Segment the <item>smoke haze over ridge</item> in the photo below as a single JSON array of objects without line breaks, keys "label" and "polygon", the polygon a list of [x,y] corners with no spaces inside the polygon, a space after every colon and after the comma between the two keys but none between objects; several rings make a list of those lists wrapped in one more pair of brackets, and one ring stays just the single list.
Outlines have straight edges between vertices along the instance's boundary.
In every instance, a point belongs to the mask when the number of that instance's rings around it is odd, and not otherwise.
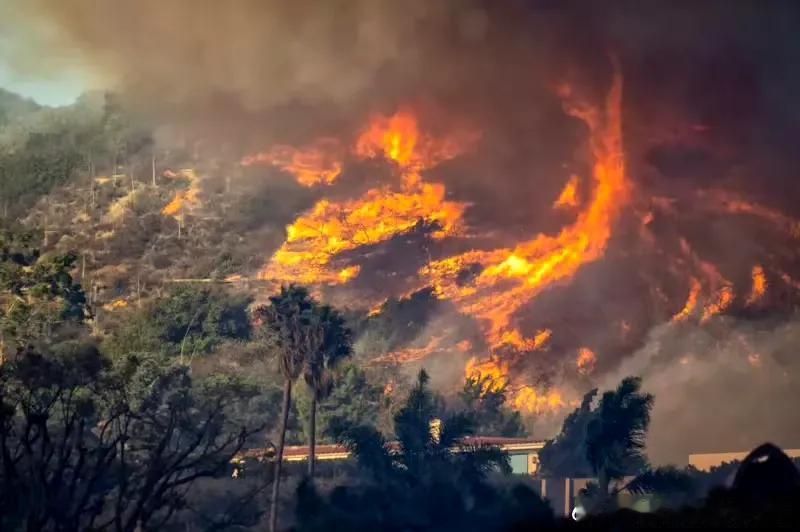
[{"label": "smoke haze over ridge", "polygon": [[[421,110],[421,128],[439,132],[458,122],[483,133],[474,150],[429,172],[447,186],[448,197],[470,204],[465,215],[475,241],[489,248],[510,246],[537,232],[556,233],[570,218],[550,207],[571,174],[587,174],[585,126],[565,114],[554,88],[565,79],[600,102],[611,81],[610,53],[618,56],[625,85],[622,107],[626,160],[637,199],[619,223],[604,259],[584,267],[568,282],[547,289],[519,313],[525,330],[553,329],[549,349],[528,357],[516,370],[533,381],[546,374],[549,382],[579,395],[593,384],[611,388],[625,375],[638,373],[657,398],[650,444],[654,460],[681,460],[689,450],[738,450],[771,438],[790,446],[800,444],[800,426],[789,416],[797,387],[795,289],[778,287],[763,308],[736,307],[734,315],[709,324],[668,322],[681,309],[690,287],[685,274],[704,272],[703,262],[713,263],[745,299],[753,265],[770,261],[770,285],[780,286],[780,272],[800,273],[791,240],[778,237],[760,220],[723,217],[714,211],[713,190],[728,189],[797,219],[800,157],[794,145],[800,122],[800,44],[793,43],[800,7],[777,1],[773,10],[759,10],[759,2],[622,2],[607,8],[582,2],[510,2],[268,1],[99,3],[79,0],[35,1],[14,5],[7,24],[35,25],[41,32],[15,32],[15,68],[32,71],[75,66],[118,87],[143,112],[236,147],[244,154],[275,142],[305,143],[319,136],[339,136],[351,142],[371,112],[391,113],[405,103]],[[598,353],[594,374],[575,376],[575,354],[584,345]],[[366,186],[353,177],[331,193],[355,197]],[[464,243],[431,243],[429,252],[444,254]],[[358,282],[384,288],[365,273]],[[682,258],[663,272],[672,255]],[[63,59],[46,51],[64,49]],[[652,211],[652,222],[639,221]]]}]

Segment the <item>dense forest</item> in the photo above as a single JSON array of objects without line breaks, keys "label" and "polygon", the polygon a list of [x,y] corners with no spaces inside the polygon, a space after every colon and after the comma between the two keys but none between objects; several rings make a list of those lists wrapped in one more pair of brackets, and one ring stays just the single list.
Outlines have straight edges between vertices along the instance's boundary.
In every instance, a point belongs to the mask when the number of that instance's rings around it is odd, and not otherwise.
[{"label": "dense forest", "polygon": [[[787,525],[787,501],[797,499],[797,475],[769,472],[772,497],[766,503],[758,471],[729,488],[719,488],[736,470],[733,464],[710,472],[649,465],[644,445],[654,398],[635,377],[625,378],[615,389],[587,394],[540,453],[540,476],[595,478],[580,494],[588,518],[576,523],[558,517],[526,478],[512,475],[507,455],[495,446],[471,444],[470,436],[537,437],[536,422],[509,408],[503,388],[472,377],[450,392],[436,391],[424,369],[369,363],[373,354],[397,347],[421,326],[414,318],[415,299],[389,300],[373,315],[325,305],[317,294],[299,285],[285,285],[267,297],[257,281],[239,282],[235,275],[258,267],[266,252],[245,236],[258,232],[261,242],[281,239],[282,226],[259,221],[259,212],[272,209],[275,220],[299,207],[282,203],[279,189],[292,183],[225,185],[242,169],[198,154],[199,146],[175,140],[163,145],[150,125],[137,122],[114,94],[87,94],[69,108],[44,108],[8,92],[0,92],[0,195],[3,221],[0,236],[0,462],[0,527],[4,530],[286,530],[520,530],[564,528],[634,530],[683,522],[698,525]],[[286,445],[342,444],[355,457],[342,465],[283,462]],[[621,492],[659,499],[658,512],[640,515],[616,507]]]}]

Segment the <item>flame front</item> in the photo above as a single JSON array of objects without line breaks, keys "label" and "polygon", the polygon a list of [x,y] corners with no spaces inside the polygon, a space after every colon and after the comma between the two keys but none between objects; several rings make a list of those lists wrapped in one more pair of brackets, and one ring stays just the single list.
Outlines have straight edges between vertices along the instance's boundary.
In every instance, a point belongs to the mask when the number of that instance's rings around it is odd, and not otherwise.
[{"label": "flame front", "polygon": [[[553,284],[571,278],[581,267],[602,257],[611,234],[613,224],[630,197],[630,185],[626,177],[622,142],[621,113],[622,82],[621,75],[616,73],[603,112],[587,104],[571,101],[565,102],[565,110],[571,115],[584,121],[589,128],[591,153],[594,160],[592,172],[594,187],[592,198],[586,209],[579,213],[575,222],[555,236],[541,234],[512,248],[487,251],[472,251],[432,263],[421,272],[428,277],[440,296],[454,301],[463,312],[473,315],[485,322],[489,343],[495,349],[507,343],[523,350],[526,346],[525,338],[511,326],[512,317],[517,310]],[[471,283],[464,285],[458,281],[460,272],[477,265],[483,270]]]},{"label": "flame front", "polygon": [[553,205],[553,208],[560,209],[572,208],[578,206],[578,177],[574,174],[562,190],[559,196]]},{"label": "flame front", "polygon": [[[464,248],[454,255],[440,255],[420,269],[411,291],[431,287],[438,298],[450,301],[461,314],[475,318],[486,342],[460,342],[463,331],[451,334],[435,328],[375,359],[372,363],[410,363],[432,355],[470,357],[465,370],[466,376],[480,380],[484,393],[503,390],[517,410],[539,414],[559,410],[570,404],[558,389],[532,385],[524,377],[527,364],[546,350],[569,352],[567,370],[583,380],[595,372],[597,353],[570,339],[556,338],[549,328],[532,333],[521,311],[546,290],[566,284],[585,266],[604,258],[623,211],[630,210],[638,222],[635,230],[648,252],[654,252],[677,285],[655,284],[651,292],[660,305],[657,314],[679,326],[682,321],[703,324],[720,314],[765,300],[768,273],[775,284],[782,282],[800,292],[800,285],[770,262],[752,267],[749,295],[729,279],[741,279],[744,272],[706,261],[694,250],[677,224],[663,223],[662,217],[675,217],[685,209],[677,198],[657,195],[633,202],[633,186],[627,175],[622,135],[622,77],[617,68],[606,98],[599,106],[580,99],[569,86],[559,87],[564,111],[587,126],[589,165],[583,175],[572,174],[551,206],[573,220],[556,233],[540,233],[504,247]],[[447,246],[475,242],[468,237],[481,234],[464,221],[469,204],[449,198],[444,184],[429,181],[425,172],[465,151],[476,136],[459,132],[436,137],[421,128],[416,113],[404,108],[390,116],[374,115],[348,148],[346,143],[323,139],[301,149],[282,145],[242,161],[243,165],[265,162],[292,174],[299,183],[308,187],[336,184],[347,160],[382,159],[393,168],[393,183],[369,188],[358,197],[321,199],[286,228],[286,240],[260,272],[262,279],[317,285],[343,285],[355,280],[361,272],[357,254],[348,252],[383,243],[423,226],[430,238],[462,237],[434,247],[434,253],[443,253]],[[709,213],[747,217],[780,229],[782,235],[800,239],[800,223],[778,211],[744,199],[727,191],[711,189],[691,193],[696,209]],[[626,343],[641,328],[633,316],[619,316],[621,342]],[[621,230],[621,243],[632,235]],[[382,312],[382,305],[369,314]]]},{"label": "flame front", "polygon": [[750,305],[756,303],[764,297],[767,289],[767,282],[764,269],[760,264],[753,267],[751,274],[752,282],[752,287],[751,292],[747,300],[747,304]]},{"label": "flame front", "polygon": [[685,321],[694,313],[698,303],[698,299],[702,287],[700,281],[693,277],[691,280],[691,285],[687,301],[681,311],[674,315],[672,319],[673,322]]},{"label": "flame front", "polygon": [[201,191],[198,174],[192,169],[183,169],[179,172],[175,172],[168,170],[164,172],[164,176],[171,179],[183,179],[189,182],[189,188],[176,191],[173,198],[161,211],[162,215],[180,220],[181,217],[188,211],[198,206]]},{"label": "flame front", "polygon": [[339,142],[334,139],[324,138],[312,145],[304,148],[297,148],[287,145],[276,145],[268,151],[245,157],[240,163],[244,166],[251,166],[258,163],[272,165],[284,171],[293,175],[298,183],[304,186],[309,187],[322,184],[327,185],[333,184],[342,172],[342,165]]},{"label": "flame front", "polygon": [[343,252],[385,241],[409,231],[421,222],[437,228],[431,236],[439,238],[459,233],[466,204],[447,200],[444,184],[423,182],[421,172],[459,154],[462,149],[454,138],[438,139],[421,135],[414,115],[404,110],[390,117],[376,116],[359,137],[354,148],[355,156],[362,158],[385,157],[396,165],[401,182],[399,190],[389,186],[370,189],[359,198],[338,202],[323,199],[288,227],[286,240],[260,274],[261,278],[308,284],[343,284],[355,278],[359,272],[357,265],[338,270],[330,265],[332,260]]}]

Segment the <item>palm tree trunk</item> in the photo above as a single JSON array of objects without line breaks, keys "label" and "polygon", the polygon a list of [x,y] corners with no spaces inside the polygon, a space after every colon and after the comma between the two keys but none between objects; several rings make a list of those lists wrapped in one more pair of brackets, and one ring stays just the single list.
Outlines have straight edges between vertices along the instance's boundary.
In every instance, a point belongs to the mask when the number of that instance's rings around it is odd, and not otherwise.
[{"label": "palm tree trunk", "polygon": [[602,511],[610,510],[611,502],[611,494],[609,493],[609,489],[611,480],[605,469],[601,469],[601,470],[598,476],[598,485],[601,499],[600,503]]},{"label": "palm tree trunk", "polygon": [[277,528],[278,510],[278,502],[280,486],[280,482],[285,442],[285,435],[287,429],[291,396],[292,381],[287,378],[284,384],[282,414],[277,452],[272,494],[271,500],[270,517],[270,532],[276,532]]},{"label": "palm tree trunk", "polygon": [[308,473],[309,477],[313,480],[315,473],[316,451],[316,421],[317,399],[315,390],[311,389],[311,405],[309,425],[309,450]]}]

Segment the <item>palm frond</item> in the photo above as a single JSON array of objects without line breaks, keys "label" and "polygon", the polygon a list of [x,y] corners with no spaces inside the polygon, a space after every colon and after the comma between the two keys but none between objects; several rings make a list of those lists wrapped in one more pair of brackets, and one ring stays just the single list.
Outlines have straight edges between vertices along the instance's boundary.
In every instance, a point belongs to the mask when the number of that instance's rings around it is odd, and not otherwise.
[{"label": "palm frond", "polygon": [[648,470],[639,475],[629,482],[624,488],[631,493],[639,495],[651,493],[683,493],[690,492],[693,488],[693,481],[689,474],[672,466],[668,466]]}]

